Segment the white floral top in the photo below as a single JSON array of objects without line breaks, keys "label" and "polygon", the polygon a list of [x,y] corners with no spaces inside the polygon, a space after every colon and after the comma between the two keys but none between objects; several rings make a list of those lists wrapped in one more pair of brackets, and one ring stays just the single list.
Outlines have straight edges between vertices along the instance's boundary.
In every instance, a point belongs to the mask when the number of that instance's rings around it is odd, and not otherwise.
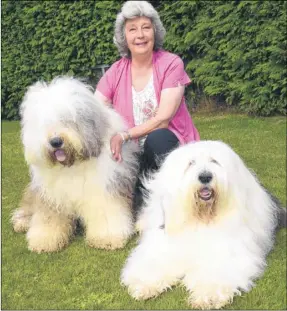
[{"label": "white floral top", "polygon": [[[151,118],[153,115],[154,117],[157,107],[157,102],[153,81],[153,75],[151,75],[151,77],[148,82],[144,89],[138,92],[132,87],[133,106],[133,110],[134,120],[136,126],[141,124],[145,122]],[[146,138],[146,136],[139,138],[139,144],[142,146]]]}]

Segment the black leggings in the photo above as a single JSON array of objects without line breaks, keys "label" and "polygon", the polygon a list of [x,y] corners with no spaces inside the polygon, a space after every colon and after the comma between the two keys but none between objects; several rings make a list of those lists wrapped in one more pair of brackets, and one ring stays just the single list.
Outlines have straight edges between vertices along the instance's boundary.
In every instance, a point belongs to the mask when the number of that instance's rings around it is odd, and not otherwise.
[{"label": "black leggings", "polygon": [[134,211],[137,212],[142,204],[143,200],[143,190],[144,188],[141,181],[141,177],[146,174],[153,171],[157,171],[165,158],[169,153],[179,145],[179,141],[175,134],[166,128],[155,130],[148,134],[146,139],[144,143],[143,150],[139,156],[140,169],[139,172],[139,177],[136,184],[133,206],[134,206]]}]

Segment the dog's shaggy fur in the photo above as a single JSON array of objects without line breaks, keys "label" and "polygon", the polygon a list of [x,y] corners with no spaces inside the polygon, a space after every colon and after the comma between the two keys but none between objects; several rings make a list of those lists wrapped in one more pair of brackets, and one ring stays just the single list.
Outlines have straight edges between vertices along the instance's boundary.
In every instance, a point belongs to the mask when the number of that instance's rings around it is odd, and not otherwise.
[{"label": "dog's shaggy fur", "polygon": [[251,289],[254,280],[262,274],[266,265],[266,255],[272,249],[279,208],[236,153],[224,143],[212,141],[201,141],[181,147],[169,154],[158,172],[151,178],[146,180],[146,188],[150,193],[137,223],[138,228],[142,234],[140,242],[128,259],[121,276],[121,281],[135,299],[147,299],[158,295],[177,283],[182,283],[189,292],[189,302],[193,308],[204,309],[221,308],[232,301],[234,296]]},{"label": "dog's shaggy fur", "polygon": [[87,242],[90,246],[99,248],[112,249],[123,247],[133,231],[133,221],[131,207],[133,190],[137,175],[137,145],[133,141],[123,145],[122,152],[123,162],[116,162],[111,158],[110,139],[115,133],[126,129],[124,122],[120,116],[113,110],[97,100],[89,87],[76,79],[67,77],[60,77],[55,79],[49,84],[38,82],[29,88],[21,105],[22,137],[25,153],[25,157],[30,169],[31,181],[24,194],[20,208],[13,213],[12,222],[16,232],[27,232],[28,248],[36,252],[50,252],[59,250],[67,244],[74,231],[77,217],[81,220],[85,228]]}]

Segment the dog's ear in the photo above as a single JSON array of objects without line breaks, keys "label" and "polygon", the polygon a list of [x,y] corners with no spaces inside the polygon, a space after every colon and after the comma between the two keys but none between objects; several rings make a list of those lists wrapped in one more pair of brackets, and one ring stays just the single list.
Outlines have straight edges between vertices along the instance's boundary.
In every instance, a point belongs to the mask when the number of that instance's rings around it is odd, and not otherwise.
[{"label": "dog's ear", "polygon": [[94,142],[92,145],[92,148],[90,148],[90,157],[98,157],[100,155],[102,146],[102,142],[100,141],[96,141],[98,142]]},{"label": "dog's ear", "polygon": [[175,235],[181,232],[184,228],[192,219],[192,212],[191,201],[188,194],[186,198],[186,196],[184,196],[181,195],[175,199],[169,198],[171,197],[165,196],[162,200],[162,206],[164,213],[164,222],[165,232],[169,235]]}]

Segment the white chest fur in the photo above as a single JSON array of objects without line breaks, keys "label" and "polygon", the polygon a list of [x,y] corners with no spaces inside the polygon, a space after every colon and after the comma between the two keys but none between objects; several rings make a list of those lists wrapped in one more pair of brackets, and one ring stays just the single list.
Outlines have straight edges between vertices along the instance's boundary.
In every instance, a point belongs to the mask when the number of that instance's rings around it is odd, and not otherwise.
[{"label": "white chest fur", "polygon": [[[33,186],[41,189],[41,193],[46,197],[44,198],[51,200],[57,206],[65,205],[65,208],[69,208],[70,212],[74,212],[79,209],[79,205],[87,204],[94,201],[96,197],[101,197],[104,195],[106,182],[103,182],[103,179],[100,180],[99,176],[105,176],[105,178],[109,178],[110,173],[105,166],[101,165],[100,159],[92,159],[90,160],[75,164],[70,167],[61,166],[60,164],[50,168],[48,167],[39,167],[32,169],[33,173]],[[98,173],[100,170],[105,172]]]}]

